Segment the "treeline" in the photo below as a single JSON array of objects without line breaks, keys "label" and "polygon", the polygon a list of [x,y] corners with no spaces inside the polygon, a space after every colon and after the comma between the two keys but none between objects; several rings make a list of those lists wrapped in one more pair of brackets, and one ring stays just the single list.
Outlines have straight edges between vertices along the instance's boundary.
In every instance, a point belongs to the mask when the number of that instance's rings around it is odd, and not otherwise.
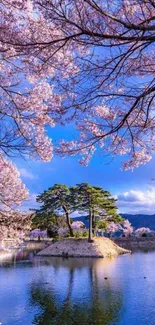
[{"label": "treeline", "polygon": [[89,220],[89,233],[88,240],[91,241],[92,240],[93,232],[97,225],[101,228],[105,228],[109,222],[121,223],[123,221],[122,217],[118,214],[118,210],[116,204],[117,200],[111,196],[110,192],[100,187],[96,186],[92,186],[87,183],[82,183],[72,187],[68,187],[62,184],[56,184],[37,196],[37,202],[41,204],[40,209],[36,210],[36,214],[32,222],[33,228],[37,227],[41,229],[50,229],[55,225],[57,221],[57,217],[64,215],[69,231],[70,237],[74,236],[73,230],[71,226],[71,219],[70,215],[76,211],[86,214]]}]

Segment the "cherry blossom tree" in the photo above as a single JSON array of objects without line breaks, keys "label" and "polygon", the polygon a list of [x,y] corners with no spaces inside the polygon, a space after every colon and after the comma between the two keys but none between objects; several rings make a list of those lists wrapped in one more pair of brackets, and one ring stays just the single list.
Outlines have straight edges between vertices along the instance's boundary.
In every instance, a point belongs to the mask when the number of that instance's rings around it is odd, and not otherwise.
[{"label": "cherry blossom tree", "polygon": [[72,229],[73,229],[74,235],[76,238],[79,238],[83,236],[84,234],[87,235],[87,230],[84,223],[81,221],[73,221],[71,225]]},{"label": "cherry blossom tree", "polygon": [[126,237],[130,237],[132,234],[134,229],[133,228],[130,222],[128,222],[130,221],[126,219],[123,223],[122,228],[124,237],[125,236]]},{"label": "cherry blossom tree", "polygon": [[13,151],[26,152],[32,156],[39,156],[44,160],[49,160],[52,155],[51,141],[46,135],[45,126],[49,123],[52,127],[56,122],[67,123],[74,118],[80,136],[80,140],[67,143],[62,140],[61,148],[57,149],[62,155],[80,153],[84,158],[83,163],[87,164],[95,150],[96,145],[113,154],[130,154],[132,160],[124,165],[126,169],[149,161],[153,150],[154,128],[153,108],[154,102],[154,50],[153,46],[154,38],[154,2],[151,0],[140,2],[136,0],[127,1],[121,0],[116,1],[115,6],[111,1],[91,0],[78,0],[74,1],[64,0],[41,1],[37,0],[11,1],[3,0],[1,4],[2,12],[0,43],[1,61],[1,109],[2,139],[0,145],[3,152],[10,155]]},{"label": "cherry blossom tree", "polygon": [[17,40],[21,40],[23,30],[26,29],[26,22],[28,22],[29,12],[30,7],[26,1],[20,16],[19,6],[21,2],[11,1],[1,1],[1,15],[0,52],[0,213],[4,214],[11,219],[18,213],[14,211],[21,202],[28,197],[28,191],[22,183],[19,173],[10,160],[12,156],[20,155],[21,156],[25,155],[30,157],[37,158],[47,161],[51,159],[52,155],[51,139],[46,136],[46,125],[54,126],[54,121],[50,115],[47,103],[52,97],[52,90],[50,86],[45,80],[41,80],[32,87],[29,82],[30,73],[26,68],[26,62],[19,57],[21,54],[20,50],[9,44],[9,40],[13,37]]},{"label": "cherry blossom tree", "polygon": [[[0,119],[1,133],[0,150],[3,154],[11,156],[15,154],[26,154],[32,157],[36,158],[38,157],[45,161],[51,160],[52,152],[51,139],[47,138],[45,127],[47,124],[53,127],[54,125],[54,121],[50,115],[49,103],[52,99],[52,88],[46,80],[38,79],[38,82],[32,85],[30,83],[31,71],[27,66],[29,59],[27,55],[23,53],[23,50],[15,46],[15,42],[22,44],[22,39],[26,38],[28,39],[32,37],[32,34],[28,36],[28,30],[26,26],[31,23],[29,13],[30,5],[30,1],[7,1],[3,0],[1,4],[1,9],[2,16],[1,23],[0,46],[0,92],[1,96],[0,103]],[[14,44],[11,45],[12,40]],[[21,9],[22,2],[23,4]]]},{"label": "cherry blossom tree", "polygon": [[[98,147],[103,149],[107,154],[112,153],[118,155],[128,154],[130,158],[124,165],[125,169],[132,168],[149,161],[155,148],[154,143],[154,97],[155,93],[154,74],[154,49],[153,44],[155,40],[154,32],[155,28],[154,21],[155,4],[152,0],[143,1],[133,0],[129,1],[123,0],[117,0],[114,5],[112,1],[90,0],[37,0],[11,1],[3,0],[3,26],[1,34],[2,53],[3,59],[2,69],[11,74],[9,85],[3,86],[4,112],[11,106],[11,114],[4,114],[17,123],[16,130],[19,139],[23,139],[33,155],[37,153],[42,156],[41,152],[45,147],[45,158],[49,159],[50,140],[45,136],[45,127],[46,123],[53,125],[57,122],[62,123],[74,122],[78,130],[79,138],[66,142],[62,140],[61,145],[56,151],[62,155],[70,154],[71,155],[78,154],[82,156],[81,163],[87,164]],[[22,73],[31,85],[21,94],[17,89],[15,93],[12,85],[20,83],[19,77]],[[12,144],[6,134],[7,143]],[[26,115],[27,124],[25,122],[25,111]],[[16,76],[17,82],[13,83]],[[23,150],[22,144],[19,149]]]},{"label": "cherry blossom tree", "polygon": [[[51,159],[53,150],[52,141],[47,135],[47,124],[51,127],[58,123],[62,125],[70,123],[76,128],[77,139],[71,139],[67,143],[63,138],[54,151],[62,155],[81,155],[80,162],[87,166],[96,149],[103,150],[106,155],[128,155],[129,159],[123,164],[125,169],[136,167],[150,160],[155,149],[154,142],[155,138],[154,105],[155,100],[154,59],[155,3],[151,0],[140,1],[136,0],[118,0],[114,3],[109,0],[50,0],[1,0],[0,62],[0,162],[4,176],[7,168],[13,168],[7,157],[11,157],[18,154],[38,158],[47,161]],[[27,196],[22,187],[21,196],[17,195],[18,202]],[[5,200],[14,205],[15,195],[12,202],[5,195]],[[0,197],[4,198],[3,192]],[[20,182],[18,176],[16,181]]]},{"label": "cherry blossom tree", "polygon": [[0,210],[0,242],[2,239],[11,238],[17,238],[20,240],[22,240],[30,230],[31,229],[32,213],[24,212],[18,211],[20,210],[7,209],[3,210]]},{"label": "cherry blossom tree", "polygon": [[[15,209],[20,205],[21,201],[28,197],[28,191],[25,186],[21,181],[19,173],[16,168],[12,163],[5,159],[0,151],[0,237],[4,237],[11,236],[16,236],[18,227],[19,227],[23,224],[23,230],[25,227],[25,220],[27,225],[26,218],[29,222],[29,217],[23,213],[22,213]],[[23,223],[24,219],[24,225]]]},{"label": "cherry blossom tree", "polygon": [[32,239],[39,239],[40,241],[41,237],[43,239],[47,238],[47,230],[33,229],[35,230],[33,230],[29,233],[29,237]]},{"label": "cherry blossom tree", "polygon": [[109,233],[109,234],[111,238],[113,233],[114,235],[114,233],[119,231],[123,229],[122,228],[120,224],[117,224],[113,222],[110,222],[107,227],[106,232]]},{"label": "cherry blossom tree", "polygon": [[85,224],[81,221],[73,221],[71,225],[71,226],[73,230],[73,231],[80,230],[85,228]]},{"label": "cherry blossom tree", "polygon": [[138,237],[142,237],[142,236],[146,235],[152,231],[148,228],[142,227],[140,228],[139,228],[135,231],[135,235]]},{"label": "cherry blossom tree", "polygon": [[13,208],[21,203],[21,201],[27,198],[28,196],[28,191],[25,186],[21,181],[19,172],[17,170],[14,165],[4,158],[1,152],[0,153],[0,210],[8,209]]}]

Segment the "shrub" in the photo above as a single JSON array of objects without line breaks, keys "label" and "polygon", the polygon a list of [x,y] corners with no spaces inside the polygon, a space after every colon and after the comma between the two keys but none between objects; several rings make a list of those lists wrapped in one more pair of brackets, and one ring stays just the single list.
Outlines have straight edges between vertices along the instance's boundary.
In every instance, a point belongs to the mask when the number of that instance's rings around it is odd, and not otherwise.
[{"label": "shrub", "polygon": [[88,237],[88,231],[84,231],[83,233],[82,231],[83,237]]}]

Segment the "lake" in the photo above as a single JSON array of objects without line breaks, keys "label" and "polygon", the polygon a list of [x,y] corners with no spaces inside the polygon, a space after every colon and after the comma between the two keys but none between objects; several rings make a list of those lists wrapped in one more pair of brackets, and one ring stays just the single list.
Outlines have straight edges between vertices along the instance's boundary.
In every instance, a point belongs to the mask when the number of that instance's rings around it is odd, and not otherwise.
[{"label": "lake", "polygon": [[138,252],[110,259],[72,258],[66,259],[55,257],[47,258],[34,256],[33,251],[20,251],[13,253],[0,255],[0,324],[5,325],[27,325],[31,324],[46,325],[151,325],[155,325],[155,252]]}]

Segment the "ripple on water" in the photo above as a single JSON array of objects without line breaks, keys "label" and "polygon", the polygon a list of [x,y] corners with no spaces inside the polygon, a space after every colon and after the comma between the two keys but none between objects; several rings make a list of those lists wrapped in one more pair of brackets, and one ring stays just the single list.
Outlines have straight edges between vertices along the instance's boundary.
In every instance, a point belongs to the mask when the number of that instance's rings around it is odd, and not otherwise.
[{"label": "ripple on water", "polygon": [[31,324],[46,325],[105,325],[155,325],[155,301],[154,297],[155,279],[155,252],[149,252],[147,253],[139,252],[110,259],[73,258],[67,259],[56,257],[47,258],[35,257],[33,252],[29,250],[0,255],[0,322],[4,325],[27,325]]}]

